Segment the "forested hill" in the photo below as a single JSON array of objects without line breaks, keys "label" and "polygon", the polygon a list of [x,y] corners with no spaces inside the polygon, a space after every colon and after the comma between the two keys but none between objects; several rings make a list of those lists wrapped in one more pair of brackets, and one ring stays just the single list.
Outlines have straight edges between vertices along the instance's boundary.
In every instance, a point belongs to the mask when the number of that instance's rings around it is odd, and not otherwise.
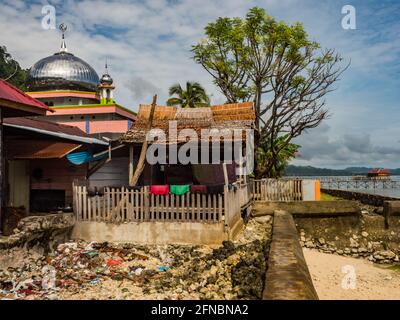
[{"label": "forested hill", "polygon": [[[291,176],[347,176],[356,175],[361,174],[359,175],[364,175],[373,168],[363,167],[350,167],[343,169],[336,169],[320,168],[309,166],[301,166],[289,165],[286,169],[286,175]],[[400,168],[395,169],[390,169],[391,175],[400,175]]]}]

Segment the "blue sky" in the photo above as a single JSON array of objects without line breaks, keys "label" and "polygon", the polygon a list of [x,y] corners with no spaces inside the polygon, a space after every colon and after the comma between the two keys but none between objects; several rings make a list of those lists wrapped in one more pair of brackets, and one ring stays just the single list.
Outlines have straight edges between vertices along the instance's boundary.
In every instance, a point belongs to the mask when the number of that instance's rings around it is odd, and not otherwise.
[{"label": "blue sky", "polygon": [[[290,22],[302,21],[311,38],[321,43],[322,47],[335,48],[347,60],[351,60],[351,66],[342,77],[337,90],[327,97],[327,105],[332,116],[318,127],[299,138],[297,142],[302,145],[300,157],[292,163],[296,164],[340,168],[348,166],[367,166],[400,167],[400,76],[400,1],[346,0],[228,0],[162,0],[140,1],[103,0],[97,1],[34,1],[0,0],[0,44],[6,46],[11,54],[25,67],[29,67],[38,60],[57,51],[60,43],[60,33],[56,30],[41,29],[42,5],[51,4],[57,9],[57,25],[63,21],[68,24],[67,45],[70,51],[90,63],[99,73],[103,72],[105,57],[109,60],[110,71],[117,87],[116,97],[118,102],[136,110],[139,103],[149,103],[154,92],[159,94],[159,103],[165,103],[168,87],[174,83],[195,80],[203,84],[211,95],[213,104],[225,101],[205,71],[191,60],[190,47],[204,36],[203,30],[205,25],[220,16],[244,16],[251,6],[261,6],[279,20]],[[341,25],[342,7],[348,3],[356,8],[357,30],[344,30]]]}]

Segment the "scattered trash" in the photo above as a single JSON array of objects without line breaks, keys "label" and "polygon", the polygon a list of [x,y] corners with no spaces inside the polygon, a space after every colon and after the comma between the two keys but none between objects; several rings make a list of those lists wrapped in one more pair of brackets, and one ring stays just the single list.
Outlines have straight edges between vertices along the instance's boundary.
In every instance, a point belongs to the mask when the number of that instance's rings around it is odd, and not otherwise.
[{"label": "scattered trash", "polygon": [[91,286],[92,285],[96,285],[100,283],[101,282],[99,278],[97,278],[90,281]]},{"label": "scattered trash", "polygon": [[167,271],[169,268],[170,267],[164,266],[160,266],[156,269],[159,271]]},{"label": "scattered trash", "polygon": [[119,260],[115,259],[109,259],[107,262],[107,266],[111,267],[116,266],[117,266],[123,263],[123,260],[117,259]]},{"label": "scattered trash", "polygon": [[[126,299],[214,299],[259,298],[258,292],[262,292],[262,277],[265,273],[264,267],[266,247],[262,244],[270,235],[272,221],[258,223],[250,221],[239,240],[232,242],[225,242],[219,247],[179,245],[148,245],[86,242],[82,241],[69,242],[58,245],[55,251],[48,254],[20,248],[16,251],[18,259],[10,254],[11,250],[0,252],[2,260],[14,262],[7,265],[0,265],[0,300],[9,299],[113,299],[117,298]],[[42,272],[45,268],[49,272]]]}]

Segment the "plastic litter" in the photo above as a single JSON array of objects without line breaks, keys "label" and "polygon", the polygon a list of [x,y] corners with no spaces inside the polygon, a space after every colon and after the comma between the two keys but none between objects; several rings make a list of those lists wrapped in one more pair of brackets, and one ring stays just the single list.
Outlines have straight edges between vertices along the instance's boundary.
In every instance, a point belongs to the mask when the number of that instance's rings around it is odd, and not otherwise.
[{"label": "plastic litter", "polygon": [[158,266],[157,269],[159,271],[167,271],[169,268],[170,267],[164,266]]},{"label": "plastic litter", "polygon": [[107,266],[111,267],[116,266],[117,266],[123,263],[123,260],[121,259],[109,259],[107,262]]}]

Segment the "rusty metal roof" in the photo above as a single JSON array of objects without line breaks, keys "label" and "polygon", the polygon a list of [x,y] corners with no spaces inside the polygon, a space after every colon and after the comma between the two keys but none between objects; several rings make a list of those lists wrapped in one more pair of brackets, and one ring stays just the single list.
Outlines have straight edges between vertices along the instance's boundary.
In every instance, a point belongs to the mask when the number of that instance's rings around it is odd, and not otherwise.
[{"label": "rusty metal roof", "polygon": [[8,143],[6,149],[7,157],[14,159],[46,159],[61,158],[73,151],[81,147],[81,145],[72,143],[60,142],[41,140],[13,140],[12,143]]},{"label": "rusty metal roof", "polygon": [[53,122],[30,118],[6,118],[3,123],[5,127],[10,127],[14,128],[38,133],[63,139],[70,140],[76,142],[88,144],[95,144],[99,145],[108,146],[108,143],[102,140],[94,138],[88,135],[77,127],[60,124]]}]

